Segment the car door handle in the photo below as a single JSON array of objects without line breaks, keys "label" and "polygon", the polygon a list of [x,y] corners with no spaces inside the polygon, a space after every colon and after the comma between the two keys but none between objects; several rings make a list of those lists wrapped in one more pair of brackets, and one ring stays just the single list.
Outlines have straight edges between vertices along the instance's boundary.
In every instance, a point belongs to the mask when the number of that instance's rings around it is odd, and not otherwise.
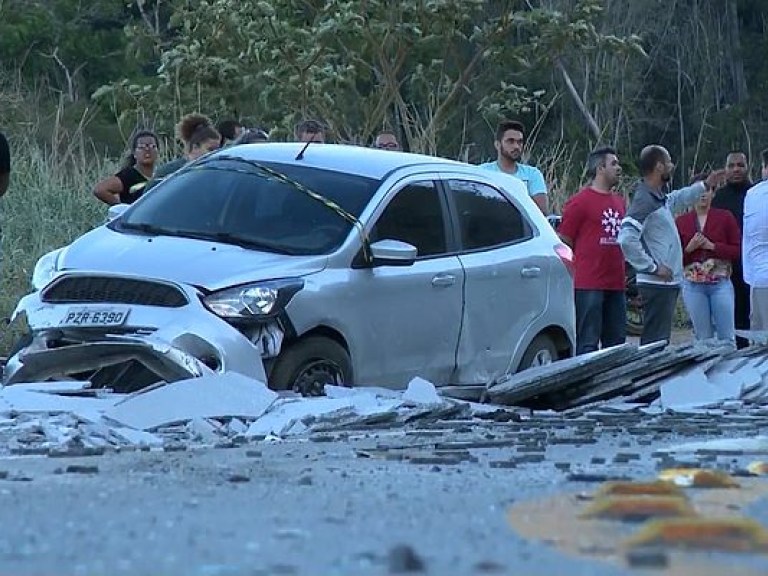
[{"label": "car door handle", "polygon": [[434,287],[448,287],[454,285],[456,281],[456,276],[452,274],[438,274],[434,276],[431,282]]},{"label": "car door handle", "polygon": [[535,278],[540,276],[541,272],[541,268],[537,266],[528,266],[521,269],[520,273],[523,278]]}]

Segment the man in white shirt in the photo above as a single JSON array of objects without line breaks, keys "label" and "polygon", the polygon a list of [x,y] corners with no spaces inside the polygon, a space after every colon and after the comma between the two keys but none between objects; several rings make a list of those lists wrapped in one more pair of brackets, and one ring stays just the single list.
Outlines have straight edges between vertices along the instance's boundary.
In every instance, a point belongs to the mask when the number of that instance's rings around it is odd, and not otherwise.
[{"label": "man in white shirt", "polygon": [[745,281],[750,287],[750,302],[751,306],[750,325],[750,331],[768,331],[768,148],[761,152],[762,166],[762,181],[748,190],[744,203],[744,212],[742,254]]},{"label": "man in white shirt", "polygon": [[512,175],[523,181],[531,197],[545,215],[549,214],[547,190],[544,178],[540,170],[533,166],[520,162],[524,146],[525,128],[519,121],[503,120],[498,124],[494,144],[497,151],[497,160],[479,165],[482,168],[504,172]]}]

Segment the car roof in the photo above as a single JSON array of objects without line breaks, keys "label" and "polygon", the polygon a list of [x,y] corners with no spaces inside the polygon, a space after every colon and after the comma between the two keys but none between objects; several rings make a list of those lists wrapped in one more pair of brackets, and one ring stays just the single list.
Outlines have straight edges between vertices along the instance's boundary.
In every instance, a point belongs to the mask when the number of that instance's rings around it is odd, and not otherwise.
[{"label": "car roof", "polygon": [[438,169],[442,167],[460,168],[473,168],[472,165],[448,159],[418,154],[375,149],[359,146],[317,143],[311,143],[304,151],[303,158],[296,160],[298,155],[307,143],[255,143],[226,147],[208,157],[212,159],[219,156],[235,156],[254,161],[279,163],[300,166],[305,166],[347,173],[380,180],[394,171],[405,168],[418,167],[429,169]]}]

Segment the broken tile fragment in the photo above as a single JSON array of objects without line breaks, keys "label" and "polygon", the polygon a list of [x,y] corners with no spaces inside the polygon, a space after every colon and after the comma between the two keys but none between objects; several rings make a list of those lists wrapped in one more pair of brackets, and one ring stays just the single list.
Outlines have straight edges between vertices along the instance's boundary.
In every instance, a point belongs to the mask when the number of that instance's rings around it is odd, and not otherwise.
[{"label": "broken tile fragment", "polygon": [[421,378],[417,377],[411,380],[402,396],[403,402],[409,405],[431,405],[444,403],[444,401],[439,395],[434,385],[430,382]]},{"label": "broken tile fragment", "polygon": [[132,428],[148,431],[165,425],[188,421],[197,418],[223,418],[238,417],[257,418],[263,415],[273,403],[277,397],[276,393],[270,390],[262,383],[234,372],[182,380],[146,391],[141,391],[131,395],[104,412],[105,416]]},{"label": "broken tile fragment", "polygon": [[98,474],[99,470],[98,466],[92,465],[86,465],[77,464],[73,465],[70,465],[65,468],[63,472],[70,474],[83,474],[87,475]]},{"label": "broken tile fragment", "polygon": [[768,531],[760,524],[752,519],[742,518],[692,518],[688,519],[677,519],[655,520],[646,525],[635,535],[626,542],[628,549],[650,546],[662,546],[674,548],[734,552],[768,552]]}]

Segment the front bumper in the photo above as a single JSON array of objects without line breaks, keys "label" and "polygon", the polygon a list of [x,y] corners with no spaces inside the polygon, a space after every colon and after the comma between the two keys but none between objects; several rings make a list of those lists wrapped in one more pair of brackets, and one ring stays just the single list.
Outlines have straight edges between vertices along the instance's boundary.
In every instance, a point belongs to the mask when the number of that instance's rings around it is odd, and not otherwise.
[{"label": "front bumper", "polygon": [[157,381],[171,381],[219,372],[234,372],[267,383],[262,357],[265,351],[262,338],[255,344],[240,331],[206,309],[193,287],[177,285],[187,296],[188,304],[176,307],[166,307],[131,304],[123,307],[129,310],[126,321],[118,327],[82,327],[63,324],[73,305],[82,310],[101,310],[111,302],[52,303],[43,301],[39,291],[20,299],[12,319],[12,325],[25,334],[25,345],[8,360],[3,375],[3,385],[73,378],[86,379],[101,371],[96,379],[113,378],[115,382],[102,382],[98,384],[113,387],[125,387],[119,378],[130,379],[136,370],[121,371],[120,367],[137,364],[156,376]]}]

